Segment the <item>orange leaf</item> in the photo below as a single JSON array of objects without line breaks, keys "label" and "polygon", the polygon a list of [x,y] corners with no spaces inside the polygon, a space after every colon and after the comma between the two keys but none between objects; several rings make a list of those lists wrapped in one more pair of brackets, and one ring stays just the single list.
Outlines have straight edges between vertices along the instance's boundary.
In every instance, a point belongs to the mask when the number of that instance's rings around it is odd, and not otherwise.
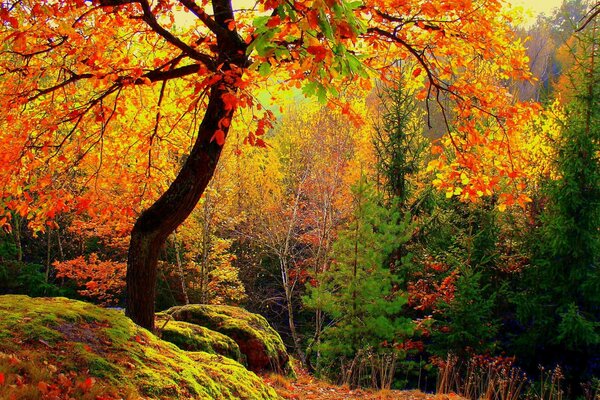
[{"label": "orange leaf", "polygon": [[37,385],[38,388],[42,394],[46,394],[48,391],[48,384],[42,381],[39,381]]},{"label": "orange leaf", "polygon": [[234,20],[232,19],[228,19],[224,21],[227,25],[228,30],[232,31],[235,30],[236,26],[236,24]]},{"label": "orange leaf", "polygon": [[88,290],[94,290],[98,288],[98,283],[94,281],[90,281],[86,283],[85,286]]},{"label": "orange leaf", "polygon": [[431,147],[431,154],[441,154],[443,153],[443,149],[442,146],[436,145],[435,145]]}]

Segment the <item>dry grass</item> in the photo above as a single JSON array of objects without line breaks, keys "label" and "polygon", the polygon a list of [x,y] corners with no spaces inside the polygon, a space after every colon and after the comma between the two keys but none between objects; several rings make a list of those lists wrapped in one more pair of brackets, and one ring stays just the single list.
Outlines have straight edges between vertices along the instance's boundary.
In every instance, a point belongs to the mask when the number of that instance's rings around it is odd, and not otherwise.
[{"label": "dry grass", "polygon": [[300,367],[296,366],[297,379],[291,379],[278,375],[273,374],[264,376],[265,382],[274,388],[281,397],[287,400],[458,400],[462,399],[459,395],[453,394],[433,395],[414,390],[409,391],[391,390],[380,390],[352,389],[346,385],[339,386],[316,378]]}]

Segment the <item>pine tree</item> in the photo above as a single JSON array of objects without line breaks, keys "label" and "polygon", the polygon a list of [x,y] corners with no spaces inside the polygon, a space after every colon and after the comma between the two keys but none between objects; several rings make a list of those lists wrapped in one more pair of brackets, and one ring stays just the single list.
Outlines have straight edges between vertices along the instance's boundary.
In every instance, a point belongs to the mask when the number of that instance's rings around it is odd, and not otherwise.
[{"label": "pine tree", "polygon": [[[395,360],[399,355],[394,345],[413,333],[412,321],[399,315],[402,307],[407,301],[406,295],[400,291],[398,278],[390,269],[392,265],[386,265],[390,254],[400,245],[409,240],[412,229],[408,215],[401,217],[397,207],[384,208],[381,198],[365,180],[361,179],[353,188],[354,214],[345,229],[341,231],[333,248],[334,259],[329,269],[320,275],[320,280],[314,287],[310,287],[305,303],[308,307],[319,308],[330,318],[330,325],[325,329],[318,349],[322,356],[326,374],[341,371],[346,383],[365,384],[361,377],[367,377],[374,386],[384,386],[381,371],[369,367],[365,376],[356,369],[369,357],[377,357],[381,360]],[[402,267],[396,264],[394,268]]]},{"label": "pine tree", "polygon": [[[373,141],[377,158],[377,170],[383,181],[383,187],[390,198],[396,198],[401,206],[406,206],[414,190],[414,185],[411,181],[421,165],[425,151],[428,147],[428,141],[423,135],[423,124],[424,112],[419,107],[414,91],[407,88],[405,80],[401,77],[397,79],[391,79],[387,85],[379,84],[378,89],[380,119],[375,125]],[[405,69],[400,67],[400,71]]]}]

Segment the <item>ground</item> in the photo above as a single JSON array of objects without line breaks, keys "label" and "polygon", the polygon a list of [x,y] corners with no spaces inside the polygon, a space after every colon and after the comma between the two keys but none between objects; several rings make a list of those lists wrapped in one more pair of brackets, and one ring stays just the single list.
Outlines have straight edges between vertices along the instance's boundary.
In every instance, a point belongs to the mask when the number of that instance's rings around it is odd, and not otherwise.
[{"label": "ground", "polygon": [[455,394],[428,394],[413,390],[409,391],[397,390],[385,390],[381,391],[357,389],[352,390],[346,386],[339,386],[317,379],[302,368],[294,366],[297,375],[297,379],[290,379],[274,374],[262,376],[267,384],[273,387],[280,396],[287,400],[459,400],[463,398]]}]

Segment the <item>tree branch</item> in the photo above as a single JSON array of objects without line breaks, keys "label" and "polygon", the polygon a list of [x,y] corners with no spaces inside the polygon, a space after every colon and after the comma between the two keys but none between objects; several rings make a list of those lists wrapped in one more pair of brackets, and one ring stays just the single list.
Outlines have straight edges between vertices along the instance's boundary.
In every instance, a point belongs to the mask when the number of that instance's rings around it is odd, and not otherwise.
[{"label": "tree branch", "polygon": [[[579,32],[583,30],[599,13],[600,15],[600,2],[594,5],[586,15],[590,15],[585,20],[581,26],[575,30],[575,32]],[[581,19],[585,18],[585,16]]]},{"label": "tree branch", "polygon": [[197,5],[194,0],[179,0],[179,2],[187,8],[207,26],[211,31],[217,35],[221,35],[228,34],[230,31],[221,26],[204,11],[204,9]]},{"label": "tree branch", "polygon": [[[158,23],[155,16],[152,12],[151,8],[147,0],[139,0],[143,11],[143,20],[157,33],[170,43],[176,46],[192,59],[202,62],[210,71],[216,71],[217,65],[213,58],[197,51],[193,48],[178,38]],[[122,0],[127,1],[129,0]]]},{"label": "tree branch", "polygon": [[153,13],[148,0],[100,0],[100,6],[120,6],[137,3],[142,7],[142,14],[141,19],[155,32],[162,37],[169,43],[177,47],[178,48],[189,57],[204,64],[210,71],[216,71],[217,64],[213,58],[203,53],[198,52],[192,47],[174,35],[160,24]]},{"label": "tree branch", "polygon": [[[197,73],[200,69],[200,64],[191,64],[177,68],[166,70],[157,69],[146,73],[139,78],[133,79],[127,76],[121,76],[116,79],[114,85],[117,87],[121,87],[127,84],[132,84],[139,85],[147,83],[148,79],[151,83],[163,81],[179,78]],[[90,79],[97,76],[89,72],[84,74],[74,74],[69,78],[53,86],[43,89],[36,89],[37,93],[31,96],[26,100],[29,102],[35,100],[40,97],[83,79]],[[101,76],[98,78],[102,78],[105,76]]]}]

